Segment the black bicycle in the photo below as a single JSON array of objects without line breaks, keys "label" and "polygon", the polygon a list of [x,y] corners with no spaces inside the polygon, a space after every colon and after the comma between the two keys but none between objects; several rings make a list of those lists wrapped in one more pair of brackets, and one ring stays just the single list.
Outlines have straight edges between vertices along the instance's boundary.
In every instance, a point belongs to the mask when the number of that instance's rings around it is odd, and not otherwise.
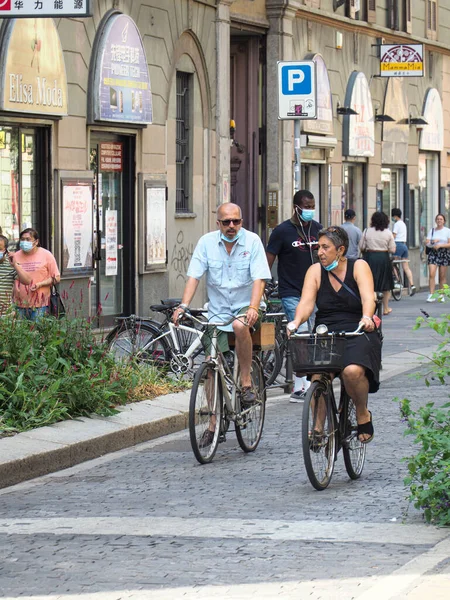
[{"label": "black bicycle", "polygon": [[358,427],[354,402],[349,396],[341,378],[341,391],[338,405],[335,398],[332,375],[339,375],[343,365],[342,361],[347,337],[364,334],[360,328],[353,332],[329,333],[325,325],[319,325],[314,334],[293,334],[289,341],[294,371],[321,375],[320,379],[313,381],[306,395],[303,406],[302,427],[302,443],[304,462],[308,477],[315,490],[324,490],[330,483],[338,453],[342,447],[346,469],[350,479],[357,479],[362,475],[367,447],[358,438]]},{"label": "black bicycle", "polygon": [[266,311],[263,316],[263,322],[274,323],[275,329],[275,340],[273,349],[262,352],[261,360],[266,380],[266,386],[271,386],[276,380],[282,368],[286,352],[287,336],[286,332],[287,318],[283,310],[282,304],[278,294],[278,286],[277,282],[267,282],[265,288],[265,300],[267,307]]}]

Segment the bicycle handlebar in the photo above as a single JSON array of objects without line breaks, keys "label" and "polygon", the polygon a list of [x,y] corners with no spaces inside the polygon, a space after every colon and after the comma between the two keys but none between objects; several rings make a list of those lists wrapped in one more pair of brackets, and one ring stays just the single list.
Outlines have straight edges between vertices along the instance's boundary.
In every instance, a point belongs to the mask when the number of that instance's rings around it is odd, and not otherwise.
[{"label": "bicycle handlebar", "polygon": [[294,333],[290,335],[289,339],[304,338],[313,336],[326,338],[327,337],[347,337],[354,336],[363,335],[365,332],[362,325],[359,325],[355,331],[351,332],[328,332],[324,334],[312,333]]},{"label": "bicycle handlebar", "polygon": [[224,322],[202,321],[195,316],[190,312],[189,308],[185,308],[184,313],[186,314],[195,321],[200,324],[204,326],[209,325],[217,327],[221,327],[222,326],[224,327],[229,325],[235,320],[240,318],[238,317],[242,317],[245,318],[245,315],[242,315],[232,316],[228,321]]}]

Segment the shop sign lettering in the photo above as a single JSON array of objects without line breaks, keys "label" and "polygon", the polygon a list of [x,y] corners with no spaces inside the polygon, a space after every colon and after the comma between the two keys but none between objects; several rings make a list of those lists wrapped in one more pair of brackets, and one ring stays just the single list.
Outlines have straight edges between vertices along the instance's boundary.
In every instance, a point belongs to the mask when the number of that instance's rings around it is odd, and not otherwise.
[{"label": "shop sign lettering", "polygon": [[11,73],[9,77],[9,101],[13,103],[55,107],[63,108],[63,89],[59,87],[56,78],[50,86],[45,78],[36,77],[36,85],[23,83],[23,76],[20,74]]}]

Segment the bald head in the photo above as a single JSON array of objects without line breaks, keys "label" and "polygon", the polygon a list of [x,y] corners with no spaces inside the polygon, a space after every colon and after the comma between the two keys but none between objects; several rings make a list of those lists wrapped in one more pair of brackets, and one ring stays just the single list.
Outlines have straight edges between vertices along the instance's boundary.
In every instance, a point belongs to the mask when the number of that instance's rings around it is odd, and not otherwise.
[{"label": "bald head", "polygon": [[220,220],[230,218],[242,218],[242,214],[241,209],[237,204],[231,203],[224,203],[219,206],[217,213],[217,219]]}]

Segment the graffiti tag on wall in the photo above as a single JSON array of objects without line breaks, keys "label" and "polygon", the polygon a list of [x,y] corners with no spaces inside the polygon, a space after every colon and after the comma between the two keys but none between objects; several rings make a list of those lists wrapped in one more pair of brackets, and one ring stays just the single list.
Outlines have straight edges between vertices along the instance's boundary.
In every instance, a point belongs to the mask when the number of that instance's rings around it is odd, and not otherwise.
[{"label": "graffiti tag on wall", "polygon": [[194,249],[193,242],[184,242],[184,235],[183,231],[179,231],[171,254],[170,266],[170,270],[174,272],[176,276],[176,283],[185,283],[187,278],[186,275],[188,268]]}]

